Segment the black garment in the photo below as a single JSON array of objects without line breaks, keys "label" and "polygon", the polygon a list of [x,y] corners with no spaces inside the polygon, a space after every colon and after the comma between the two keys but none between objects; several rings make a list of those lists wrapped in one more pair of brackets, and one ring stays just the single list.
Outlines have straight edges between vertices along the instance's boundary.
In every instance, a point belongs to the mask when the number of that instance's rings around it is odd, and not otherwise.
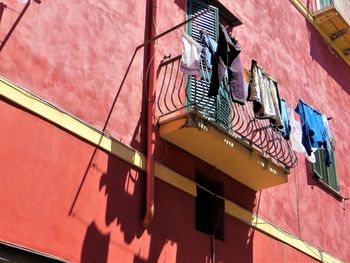
[{"label": "black garment", "polygon": [[[230,84],[234,86],[234,88],[231,87],[231,95],[238,88],[242,91],[244,88],[243,83],[243,79],[241,70],[240,59],[235,60],[241,52],[240,47],[237,41],[229,35],[226,29],[223,25],[220,25],[219,30],[219,34],[218,45],[217,50],[214,55],[211,81],[208,95],[209,97],[217,95],[222,80],[225,75],[226,69],[228,72],[228,79]],[[232,98],[236,98],[233,95]]]},{"label": "black garment", "polygon": [[[244,86],[242,71],[242,67],[239,53],[238,55],[233,61],[230,66],[228,71],[228,75],[230,86],[232,100],[242,105],[244,105],[246,102],[248,94],[248,87]],[[236,50],[240,50],[240,46],[238,42],[239,41],[236,41],[235,46]]]}]

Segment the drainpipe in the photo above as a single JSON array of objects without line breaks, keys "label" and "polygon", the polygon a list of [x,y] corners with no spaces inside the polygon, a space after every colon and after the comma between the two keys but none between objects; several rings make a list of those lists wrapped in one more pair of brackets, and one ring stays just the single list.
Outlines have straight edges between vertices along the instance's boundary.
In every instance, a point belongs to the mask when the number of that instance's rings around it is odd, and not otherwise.
[{"label": "drainpipe", "polygon": [[[151,41],[146,48],[145,57],[146,55],[147,60],[145,64],[146,77],[147,107],[147,149],[146,172],[146,197],[145,214],[143,220],[143,226],[147,227],[153,219],[154,213],[154,164],[155,142],[155,92],[156,82],[155,59],[155,41]],[[157,0],[148,0],[146,4],[146,32],[146,40],[152,39],[156,37],[157,10]]]}]

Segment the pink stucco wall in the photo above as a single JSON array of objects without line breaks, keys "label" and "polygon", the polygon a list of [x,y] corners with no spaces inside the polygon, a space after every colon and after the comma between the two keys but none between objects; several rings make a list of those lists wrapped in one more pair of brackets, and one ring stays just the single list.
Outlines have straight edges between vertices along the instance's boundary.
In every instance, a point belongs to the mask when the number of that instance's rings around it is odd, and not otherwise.
[{"label": "pink stucco wall", "polygon": [[[161,182],[156,183],[156,218],[149,229],[141,229],[143,194],[143,173],[100,151],[94,166],[86,169],[94,147],[1,100],[1,139],[0,156],[6,165],[1,167],[0,180],[5,190],[1,191],[0,206],[4,213],[0,230],[0,239],[16,243],[76,261],[93,257],[89,252],[94,243],[98,242],[98,257],[114,262],[122,256],[127,263],[138,257],[139,262],[160,260],[184,262],[206,261],[210,253],[209,238],[194,230],[194,203],[192,198]],[[142,89],[143,63],[143,49],[137,55],[122,90],[119,86],[134,48],[144,41],[145,21],[145,3],[141,1],[86,1],[43,1],[40,5],[32,4],[4,49],[0,54],[0,74],[63,109],[100,129],[103,127],[113,99],[118,95],[117,102],[107,129],[114,138],[143,152],[145,139],[144,110],[145,95]],[[350,89],[350,68],[338,57],[334,56],[319,35],[290,2],[269,0],[230,1],[222,0],[223,4],[244,23],[233,30],[242,47],[241,59],[244,67],[249,69],[251,58],[255,59],[278,81],[281,96],[295,106],[299,97],[332,118],[331,127],[335,140],[338,176],[341,192],[344,196],[350,196],[350,180],[347,176],[350,142],[345,138],[349,132],[350,114],[347,108]],[[350,253],[344,245],[350,242],[349,204],[336,198],[307,173],[304,158],[300,154],[298,167],[293,169],[286,184],[256,193],[178,148],[158,138],[156,157],[162,162],[179,173],[194,179],[196,169],[204,170],[225,183],[225,197],[341,259],[350,260]],[[312,260],[295,250],[255,231],[253,242],[248,242],[252,229],[227,217],[225,242],[218,241],[218,259],[231,263],[236,256],[249,261],[264,261],[266,248],[273,250],[273,257],[278,261],[282,258],[303,261]],[[186,0],[159,1],[157,31],[161,32],[185,19]],[[179,30],[158,41],[157,63],[166,55],[177,56],[181,51]],[[4,36],[17,14],[6,10],[0,26],[0,38]],[[86,170],[88,175],[72,214],[68,213]],[[13,9],[19,10],[24,6],[17,1],[3,1]]]}]

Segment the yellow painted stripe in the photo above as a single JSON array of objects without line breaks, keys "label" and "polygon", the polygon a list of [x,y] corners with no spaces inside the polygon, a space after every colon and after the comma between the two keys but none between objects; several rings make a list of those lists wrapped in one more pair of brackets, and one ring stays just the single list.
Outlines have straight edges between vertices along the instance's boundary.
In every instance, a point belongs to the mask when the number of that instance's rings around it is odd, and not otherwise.
[{"label": "yellow painted stripe", "polygon": [[311,257],[321,261],[322,262],[342,262],[342,261],[315,247],[302,240],[271,223],[263,219],[248,211],[228,200],[225,200],[225,212],[233,217],[250,226],[262,232],[295,248]]},{"label": "yellow painted stripe", "polygon": [[111,139],[108,135],[104,134],[90,126],[81,122],[81,121],[65,112],[61,111],[47,102],[35,96],[7,80],[0,77],[0,95],[28,110],[44,118],[69,131],[79,137],[115,155],[141,169],[145,170],[145,164],[146,164],[144,155],[128,147],[123,144]]},{"label": "yellow painted stripe", "polygon": [[[140,169],[145,170],[145,156],[141,153],[113,139],[65,112],[51,105],[47,102],[28,92],[16,85],[5,79],[0,76],[0,95],[13,102],[47,120],[65,129],[78,137],[83,139],[93,144]],[[318,260],[325,262],[342,262],[342,261],[301,240],[293,235],[279,228],[273,224],[261,218],[237,205],[229,200],[225,200],[225,212],[229,215],[254,228],[301,251],[302,252]],[[193,196],[196,196],[196,183],[161,164],[157,162],[155,164],[155,176],[161,180]]]},{"label": "yellow painted stripe", "polygon": [[336,50],[337,54],[350,66],[350,60],[347,60],[347,58],[343,53],[343,51],[339,48],[333,45],[332,46],[332,42],[328,35],[324,33],[324,32],[314,21],[314,19],[310,11],[304,5],[300,0],[290,0],[290,1],[299,11],[302,15],[308,19],[308,20],[315,28],[330,46],[335,50]]}]

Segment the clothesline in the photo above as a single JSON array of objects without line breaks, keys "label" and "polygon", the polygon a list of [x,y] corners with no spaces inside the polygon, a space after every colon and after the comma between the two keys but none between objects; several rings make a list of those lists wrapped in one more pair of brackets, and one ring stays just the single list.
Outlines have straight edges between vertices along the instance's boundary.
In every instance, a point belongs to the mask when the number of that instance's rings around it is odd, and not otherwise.
[{"label": "clothesline", "polygon": [[[228,78],[230,93],[232,101],[243,105],[248,101],[253,101],[253,110],[256,118],[261,119],[270,119],[271,124],[279,131],[286,140],[291,139],[292,148],[297,152],[303,153],[308,160],[312,162],[317,162],[314,153],[317,149],[323,148],[325,151],[325,162],[328,167],[331,161],[331,148],[329,140],[332,139],[328,121],[330,118],[323,115],[317,110],[300,99],[296,108],[292,106],[279,96],[278,82],[253,59],[250,71],[245,68],[246,75],[249,80],[249,86],[244,85],[240,55],[241,50],[238,41],[229,34],[224,26],[220,24],[218,43],[213,39],[203,30],[199,31],[201,44],[181,30],[182,36],[183,50],[180,69],[183,73],[196,76],[196,78],[201,78],[201,64],[205,64],[207,68],[211,70],[211,76],[208,97],[217,96],[224,80]],[[298,113],[302,124],[294,119],[294,111]]]}]

